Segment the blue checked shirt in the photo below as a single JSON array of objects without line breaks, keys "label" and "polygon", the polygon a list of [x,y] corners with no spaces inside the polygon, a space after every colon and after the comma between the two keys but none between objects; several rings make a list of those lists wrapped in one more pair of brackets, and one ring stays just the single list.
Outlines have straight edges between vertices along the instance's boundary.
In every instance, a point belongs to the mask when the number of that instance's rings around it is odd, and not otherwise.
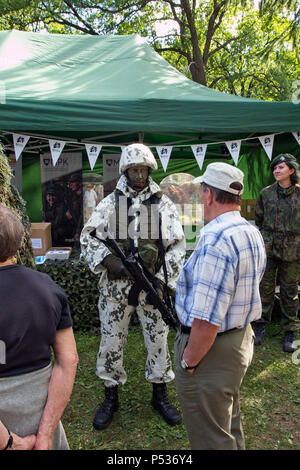
[{"label": "blue checked shirt", "polygon": [[183,325],[192,326],[194,318],[207,321],[219,327],[219,333],[234,328],[242,328],[251,322],[261,317],[261,303],[259,291],[259,285],[265,269],[266,261],[264,242],[258,229],[243,218],[237,210],[224,213],[211,221],[201,230],[198,243],[193,253],[184,265],[177,282],[175,306],[179,320]]}]

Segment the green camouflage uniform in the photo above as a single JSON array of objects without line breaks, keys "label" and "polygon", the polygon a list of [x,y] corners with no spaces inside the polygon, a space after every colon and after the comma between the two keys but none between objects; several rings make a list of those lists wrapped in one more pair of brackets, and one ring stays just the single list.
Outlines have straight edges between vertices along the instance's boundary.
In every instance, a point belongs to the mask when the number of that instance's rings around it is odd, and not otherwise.
[{"label": "green camouflage uniform", "polygon": [[[134,282],[128,278],[109,280],[107,276],[107,270],[101,263],[111,252],[104,244],[89,235],[92,230],[100,226],[108,226],[110,233],[114,234],[120,246],[127,253],[129,246],[127,230],[134,225],[140,226],[141,236],[137,241],[138,245],[138,251],[148,269],[154,273],[157,279],[164,281],[163,267],[158,262],[158,253],[157,249],[158,239],[155,224],[149,224],[146,233],[142,234],[145,224],[141,223],[141,217],[136,215],[128,227],[127,208],[127,202],[130,198],[132,213],[138,214],[140,209],[146,214],[146,218],[150,217],[153,196],[162,220],[162,241],[166,251],[165,256],[166,267],[168,274],[168,285],[171,290],[175,291],[177,279],[185,258],[185,241],[181,223],[174,204],[169,198],[162,193],[158,185],[149,176],[149,185],[138,193],[128,187],[126,175],[122,175],[118,182],[116,190],[100,202],[87,222],[81,234],[81,244],[82,254],[93,273],[100,274],[99,287],[99,312],[101,328],[101,339],[96,369],[96,373],[104,382],[105,387],[111,387],[125,384],[127,377],[123,365],[123,352],[128,336],[128,328],[133,308],[128,305],[128,294]],[[175,379],[167,343],[168,327],[164,322],[159,311],[147,303],[145,294],[142,290],[139,297],[139,304],[136,311],[142,327],[147,355],[145,371],[146,380],[153,383],[166,383]],[[152,238],[150,233],[152,229],[154,233]],[[121,206],[125,200],[125,207]]]},{"label": "green camouflage uniform", "polygon": [[274,299],[276,283],[280,285],[280,303],[284,330],[293,330],[297,328],[298,324],[297,314],[299,309],[298,286],[300,278],[300,185],[296,184],[288,188],[283,188],[276,183],[263,189],[260,194],[256,205],[255,214],[255,221],[261,232],[264,239],[267,256],[267,264],[265,273],[260,286],[262,301],[262,314],[261,323],[265,323],[271,320],[272,311],[274,304]]}]

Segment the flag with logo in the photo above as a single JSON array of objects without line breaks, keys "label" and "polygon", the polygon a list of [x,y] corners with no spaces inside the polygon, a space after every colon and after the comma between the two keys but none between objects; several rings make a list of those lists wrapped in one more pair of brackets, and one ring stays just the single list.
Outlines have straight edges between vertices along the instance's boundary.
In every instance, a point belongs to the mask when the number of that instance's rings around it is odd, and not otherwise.
[{"label": "flag with logo", "polygon": [[102,145],[90,144],[85,144],[86,150],[88,157],[91,169],[92,171],[94,167],[97,160],[102,147]]},{"label": "flag with logo", "polygon": [[274,139],[274,134],[269,134],[271,135],[260,136],[259,139],[270,161],[272,158],[273,147]]},{"label": "flag with logo", "polygon": [[228,149],[230,153],[232,158],[234,161],[235,165],[237,165],[239,157],[241,144],[241,140],[234,140],[236,141],[231,141],[225,142]]},{"label": "flag with logo", "polygon": [[203,164],[206,152],[207,146],[207,144],[200,144],[202,145],[197,145],[191,146],[193,153],[196,159],[200,169],[202,169]]},{"label": "flag with logo", "polygon": [[20,156],[30,137],[31,136],[27,136],[18,134],[13,134],[13,138],[15,154],[16,162]]},{"label": "flag with logo", "polygon": [[49,143],[52,159],[54,167],[59,159],[65,145],[65,143],[66,142],[57,140],[49,139]]},{"label": "flag with logo", "polygon": [[163,168],[165,172],[166,172],[170,157],[172,151],[172,147],[170,146],[157,146],[156,149],[161,162]]},{"label": "flag with logo", "polygon": [[292,133],[294,136],[299,145],[300,145],[300,132],[292,132]]}]

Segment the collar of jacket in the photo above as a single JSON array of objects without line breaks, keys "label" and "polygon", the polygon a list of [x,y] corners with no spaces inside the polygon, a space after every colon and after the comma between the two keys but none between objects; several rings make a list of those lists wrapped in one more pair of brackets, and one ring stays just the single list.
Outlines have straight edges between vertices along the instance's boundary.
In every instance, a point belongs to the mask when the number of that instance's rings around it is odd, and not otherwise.
[{"label": "collar of jacket", "polygon": [[153,195],[155,194],[156,196],[160,198],[163,194],[158,184],[157,185],[149,175],[148,179],[149,183],[148,184],[142,191],[138,192],[129,187],[127,183],[127,179],[125,175],[122,175],[119,179],[116,188],[119,191],[127,197],[132,198],[134,198],[138,196],[141,200],[141,201],[145,200],[149,198]]},{"label": "collar of jacket", "polygon": [[287,197],[294,193],[295,191],[295,185],[291,185],[290,187],[286,188],[281,187],[277,182],[277,190],[279,197]]}]

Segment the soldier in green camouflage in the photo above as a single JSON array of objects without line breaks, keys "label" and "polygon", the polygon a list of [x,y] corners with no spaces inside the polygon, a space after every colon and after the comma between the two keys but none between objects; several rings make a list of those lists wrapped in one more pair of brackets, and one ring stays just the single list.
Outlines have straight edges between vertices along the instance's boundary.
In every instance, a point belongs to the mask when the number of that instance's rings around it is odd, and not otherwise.
[{"label": "soldier in green camouflage", "polygon": [[[101,242],[89,235],[93,230],[106,226],[116,240],[123,252],[127,255],[131,253],[139,257],[144,266],[157,280],[158,294],[160,289],[160,282],[165,280],[164,271],[159,248],[161,242],[165,251],[165,266],[168,276],[168,288],[175,292],[176,282],[185,258],[185,241],[180,219],[173,202],[163,194],[159,186],[152,180],[150,173],[152,169],[157,169],[157,163],[150,149],[142,144],[132,144],[123,149],[120,160],[120,170],[121,176],[114,191],[100,202],[87,222],[81,234],[81,246],[82,254],[92,271],[100,276],[99,285],[99,312],[101,328],[101,338],[96,369],[97,376],[105,383],[105,399],[97,411],[93,422],[94,428],[100,430],[107,427],[119,405],[118,394],[118,387],[126,383],[127,377],[123,364],[123,352],[128,336],[128,328],[133,309],[128,303],[128,296],[134,282],[120,259],[116,256]],[[165,385],[175,379],[167,342],[168,328],[164,322],[160,312],[152,306],[144,291],[140,291],[136,312],[142,327],[147,355],[145,374],[146,380],[153,384],[152,405],[163,417],[169,425],[175,425],[181,422],[180,412],[169,402]],[[161,218],[161,238],[158,229],[159,214]]]},{"label": "soldier in green camouflage", "polygon": [[276,183],[265,188],[260,193],[255,210],[255,221],[261,232],[264,239],[267,256],[267,264],[265,273],[260,286],[262,302],[262,318],[255,323],[255,345],[261,345],[265,332],[266,323],[270,322],[273,309],[276,283],[280,285],[280,303],[282,318],[282,324],[285,331],[283,346],[284,352],[293,352],[294,331],[299,329],[299,323],[298,312],[299,306],[298,289],[300,265],[300,200],[299,165],[295,157],[290,154],[280,154],[270,164]]}]

